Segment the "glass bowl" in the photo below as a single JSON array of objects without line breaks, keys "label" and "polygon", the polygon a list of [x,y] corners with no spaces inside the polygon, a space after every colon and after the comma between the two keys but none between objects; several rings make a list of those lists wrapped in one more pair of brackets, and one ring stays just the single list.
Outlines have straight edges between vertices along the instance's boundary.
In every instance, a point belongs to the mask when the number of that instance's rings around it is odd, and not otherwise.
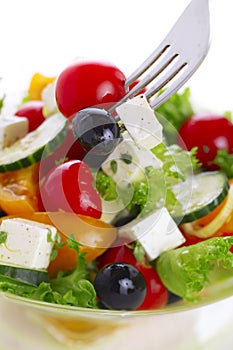
[{"label": "glass bowl", "polygon": [[[46,53],[38,56],[29,46],[17,59],[14,55],[15,50],[21,49],[17,45],[20,35],[25,39],[25,27],[13,36],[6,34],[6,48],[10,39],[13,44],[13,49],[5,50],[0,75],[7,77],[2,88],[10,91],[8,105],[11,106],[10,99],[17,100],[18,92],[24,89],[33,73],[37,70],[44,70],[45,74],[51,75],[54,71],[59,71],[71,58],[76,56],[103,57],[113,61],[127,73],[133,70],[154,48],[171,26],[188,2],[184,0],[177,4],[169,0],[159,1],[154,1],[152,10],[150,1],[146,0],[141,10],[141,4],[136,4],[134,13],[130,4],[126,6],[125,2],[118,1],[115,9],[110,9],[107,1],[100,1],[98,5],[106,8],[107,12],[97,19],[93,14],[86,19],[89,26],[95,26],[100,20],[101,24],[97,31],[99,38],[106,35],[106,26],[111,27],[113,36],[104,37],[104,43],[91,40],[93,34],[91,30],[87,33],[87,39],[78,39],[75,43],[76,33],[86,27],[84,19],[76,26],[63,26],[63,32],[55,25],[64,18],[64,11],[69,11],[70,16],[76,5],[74,0],[69,5],[69,9],[63,4],[58,5],[56,17],[46,2],[41,2],[39,10],[42,17],[44,10],[51,27],[54,25],[56,29],[51,29],[55,46],[50,56],[51,42],[46,41],[46,29],[49,34],[49,25],[41,33],[35,30],[35,40],[31,46]],[[58,340],[69,346],[76,348],[93,344],[106,337],[111,340],[112,335],[120,329],[127,330],[131,324],[139,325],[138,329],[143,333],[149,319],[153,321],[155,326],[153,338],[159,337],[161,347],[166,343],[167,334],[159,328],[159,323],[168,328],[176,327],[176,320],[181,319],[183,327],[177,327],[179,341],[184,335],[182,329],[195,326],[198,318],[207,307],[215,307],[219,310],[223,305],[221,301],[225,299],[228,310],[232,310],[233,300],[233,269],[226,279],[213,283],[203,290],[200,301],[195,303],[185,303],[180,301],[157,310],[137,311],[125,311],[95,310],[50,304],[18,297],[12,294],[1,293],[10,303],[20,305],[31,314]],[[231,36],[227,27],[230,22],[230,4],[221,5],[212,1],[212,43],[209,54],[199,69],[186,85],[190,87],[195,105],[215,111],[225,112],[232,109],[232,94],[231,81],[233,74],[232,60],[233,56],[227,43],[231,41]],[[127,27],[116,25],[112,28],[110,18],[107,14],[112,14],[114,10],[119,19],[124,13]],[[132,349],[130,340],[123,349]],[[85,6],[81,10],[86,12],[89,1],[85,1]],[[26,16],[33,17],[33,12],[30,8]],[[65,50],[59,61],[60,50]],[[15,58],[8,63],[8,56]],[[69,43],[65,41],[68,35],[70,39]],[[143,26],[138,25],[144,19]],[[18,58],[18,65],[13,64]],[[24,69],[18,70],[20,64]],[[106,15],[108,20],[103,24]],[[189,323],[192,314],[192,325]],[[147,27],[150,34],[146,35]],[[27,4],[21,1],[21,6]],[[30,25],[35,26],[30,19]],[[40,43],[37,47],[36,39]],[[135,334],[135,339],[140,336]]]}]

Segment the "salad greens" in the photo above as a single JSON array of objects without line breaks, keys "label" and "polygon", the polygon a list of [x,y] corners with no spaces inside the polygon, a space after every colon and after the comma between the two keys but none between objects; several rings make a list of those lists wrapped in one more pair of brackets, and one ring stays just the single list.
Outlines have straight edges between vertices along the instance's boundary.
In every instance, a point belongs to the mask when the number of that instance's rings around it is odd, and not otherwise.
[{"label": "salad greens", "polygon": [[128,191],[132,196],[130,203],[126,203],[126,209],[131,212],[134,212],[135,208],[139,208],[140,216],[145,215],[155,209],[155,206],[160,207],[165,205],[168,209],[173,208],[176,203],[177,205],[177,199],[172,189],[172,185],[185,180],[192,174],[193,170],[199,167],[198,161],[196,158],[196,149],[194,149],[189,152],[176,145],[166,146],[162,143],[151,150],[154,155],[162,162],[162,168],[154,168],[151,166],[146,167],[145,170],[144,178],[137,179],[128,184],[128,188],[124,189],[124,193],[119,193],[120,190],[114,180],[101,169],[96,173],[96,187],[102,198],[106,201],[112,201],[117,199],[120,194],[121,198],[129,198],[125,192]]},{"label": "salad greens", "polygon": [[79,245],[71,236],[67,238],[69,248],[75,249],[78,254],[78,263],[75,269],[67,273],[60,272],[57,277],[51,280],[50,283],[43,282],[37,287],[10,278],[0,274],[0,290],[4,292],[8,292],[23,297],[36,300],[65,305],[72,305],[82,307],[87,307],[96,308],[96,293],[92,283],[90,281],[90,271],[88,271],[86,263],[85,253],[79,251]]},{"label": "salad greens", "polygon": [[156,116],[159,121],[163,126],[164,133],[166,137],[167,141],[170,144],[176,143],[177,132],[186,119],[192,115],[194,111],[192,104],[190,100],[191,94],[190,88],[186,88],[182,93],[176,93],[172,96],[164,103],[156,109]]},{"label": "salad greens", "polygon": [[233,269],[233,255],[229,250],[233,244],[233,236],[227,237],[215,237],[192,245],[179,248],[162,253],[156,262],[156,268],[163,282],[170,291],[188,301],[194,301],[198,299],[197,293],[200,292],[209,280],[209,274],[212,270],[225,269]]},{"label": "salad greens", "polygon": [[217,154],[214,160],[214,163],[219,166],[222,171],[229,177],[227,178],[232,178],[233,176],[233,154],[229,154],[225,149],[220,149],[222,150],[218,150]]}]

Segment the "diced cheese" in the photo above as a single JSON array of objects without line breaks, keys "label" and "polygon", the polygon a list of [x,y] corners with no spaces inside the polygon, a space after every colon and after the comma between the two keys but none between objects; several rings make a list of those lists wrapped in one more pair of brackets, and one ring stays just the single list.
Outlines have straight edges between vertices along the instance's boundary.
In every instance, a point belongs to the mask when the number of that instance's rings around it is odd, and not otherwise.
[{"label": "diced cheese", "polygon": [[119,143],[115,149],[104,162],[102,166],[103,171],[114,180],[119,188],[123,188],[127,186],[134,181],[143,178],[145,175],[145,168],[149,166],[156,168],[161,167],[162,163],[152,152],[146,149],[141,146],[136,145],[132,139],[126,133],[122,142]]},{"label": "diced cheese", "polygon": [[45,117],[51,116],[52,115],[58,112],[58,109],[56,101],[55,93],[56,85],[56,81],[54,81],[46,86],[42,91],[41,96],[43,103],[44,101],[43,113]]},{"label": "diced cheese", "polygon": [[162,133],[162,126],[157,119],[155,115],[154,111],[150,106],[145,96],[142,94],[133,98],[122,104],[118,107],[116,109],[118,115],[124,124],[125,127],[132,138],[137,145],[140,145],[148,149],[152,149],[153,148],[162,142],[163,138]]},{"label": "diced cheese", "polygon": [[23,117],[13,116],[1,116],[0,119],[0,150],[10,146],[18,140],[24,137],[28,132],[28,119]]},{"label": "diced cheese", "polygon": [[127,237],[133,240],[138,240],[143,247],[146,253],[149,260],[154,260],[163,252],[177,247],[184,243],[185,239],[174,221],[165,207],[164,207],[156,211],[143,218],[137,218],[128,224],[122,226],[119,230],[119,235],[123,237]]},{"label": "diced cheese", "polygon": [[17,265],[23,267],[37,269],[45,269],[48,267],[53,246],[57,231],[55,227],[25,219],[17,218],[3,220],[0,227],[1,232],[6,232],[7,236],[6,241],[0,244],[0,263]]}]

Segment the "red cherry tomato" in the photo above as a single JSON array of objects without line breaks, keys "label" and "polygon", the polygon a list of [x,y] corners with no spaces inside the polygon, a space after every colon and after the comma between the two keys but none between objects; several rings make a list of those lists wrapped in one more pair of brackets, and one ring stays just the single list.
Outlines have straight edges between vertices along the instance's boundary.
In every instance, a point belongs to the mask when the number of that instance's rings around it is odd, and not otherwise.
[{"label": "red cherry tomato", "polygon": [[40,178],[41,178],[47,174],[57,163],[61,162],[61,160],[82,160],[85,154],[84,150],[80,144],[75,140],[72,129],[72,124],[69,120],[68,131],[67,135],[64,141],[52,154],[41,161],[40,166]]},{"label": "red cherry tomato", "polygon": [[64,116],[69,117],[75,114],[81,109],[92,106],[95,106],[111,102],[112,103],[116,102],[122,98],[125,94],[124,84],[125,80],[124,74],[114,65],[110,63],[100,61],[78,60],[63,70],[57,79],[56,88],[56,97],[58,108]]},{"label": "red cherry tomato", "polygon": [[[141,81],[137,80],[135,81],[129,86],[129,90],[131,90]],[[142,94],[144,94],[146,92],[146,88],[143,88],[142,90],[138,92],[135,96]]]},{"label": "red cherry tomato", "polygon": [[20,106],[18,110],[15,113],[16,116],[20,116],[25,117],[28,119],[29,127],[29,132],[34,130],[41,124],[42,124],[45,119],[44,115],[43,114],[43,108],[44,104],[43,101],[36,100],[32,100],[27,102]]},{"label": "red cherry tomato", "polygon": [[93,185],[93,176],[87,164],[79,160],[71,160],[56,166],[46,175],[42,182],[40,189],[41,200],[45,211],[51,212],[62,210],[67,212],[71,212],[88,216],[95,218],[100,218],[101,214],[101,200],[99,195]]},{"label": "red cherry tomato", "polygon": [[167,290],[161,281],[155,269],[149,266],[145,266],[141,263],[137,261],[133,254],[133,250],[126,245],[130,241],[126,238],[120,238],[116,243],[103,254],[97,258],[98,266],[100,269],[106,265],[110,263],[118,262],[122,262],[130,264],[134,266],[141,272],[144,277],[146,282],[147,290],[146,296],[143,302],[136,310],[140,310],[155,309],[160,308],[166,305],[168,300],[168,292]]},{"label": "red cherry tomato", "polygon": [[227,118],[223,116],[210,114],[206,113],[201,113],[193,115],[184,123],[179,131],[179,134],[182,140],[178,139],[177,142],[182,147],[186,146],[189,151],[194,147],[198,146],[197,156],[203,167],[209,170],[217,169],[217,166],[213,164],[214,159],[219,149],[226,149],[229,153],[233,153],[233,125]]}]

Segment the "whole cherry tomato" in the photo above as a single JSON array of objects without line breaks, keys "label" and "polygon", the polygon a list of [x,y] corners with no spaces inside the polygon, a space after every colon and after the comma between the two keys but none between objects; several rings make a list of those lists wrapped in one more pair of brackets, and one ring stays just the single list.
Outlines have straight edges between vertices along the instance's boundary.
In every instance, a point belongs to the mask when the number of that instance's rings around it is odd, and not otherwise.
[{"label": "whole cherry tomato", "polygon": [[224,116],[206,113],[199,113],[193,115],[186,120],[179,131],[179,136],[182,138],[177,140],[178,144],[182,147],[186,146],[189,151],[194,147],[198,147],[197,153],[197,157],[202,164],[202,166],[208,170],[213,170],[218,168],[213,163],[218,150],[222,149],[226,149],[228,153],[233,153],[233,124]]},{"label": "whole cherry tomato", "polygon": [[101,214],[101,199],[98,193],[95,189],[93,185],[94,180],[91,171],[87,164],[79,160],[72,160],[63,163],[52,168],[44,178],[40,188],[41,201],[46,212],[64,210],[62,211],[71,212],[96,218],[100,218]]},{"label": "whole cherry tomato", "polygon": [[49,156],[44,158],[40,163],[40,179],[44,176],[58,163],[65,160],[82,160],[85,154],[83,147],[81,146],[79,142],[78,143],[74,137],[74,135],[72,129],[72,124],[70,120],[69,121],[68,128],[68,132],[66,137],[63,143]]},{"label": "whole cherry tomato", "polygon": [[99,269],[103,268],[105,265],[116,262],[122,262],[130,264],[136,267],[142,274],[146,282],[147,292],[143,303],[136,309],[139,310],[153,309],[160,308],[166,305],[168,300],[168,292],[166,288],[161,281],[155,269],[149,265],[147,265],[137,261],[133,254],[133,250],[126,245],[130,241],[126,238],[122,237],[116,241],[114,245],[108,249],[105,253],[97,258],[98,266]]},{"label": "whole cherry tomato", "polygon": [[100,61],[78,60],[64,69],[58,77],[56,85],[56,97],[58,108],[64,116],[69,117],[75,114],[81,109],[92,106],[95,106],[111,102],[112,103],[116,102],[122,98],[125,94],[124,84],[125,80],[124,74],[114,65],[110,63]]},{"label": "whole cherry tomato", "polygon": [[45,119],[44,115],[43,114],[43,108],[44,104],[43,101],[37,100],[31,100],[21,105],[15,113],[16,116],[20,116],[25,117],[28,119],[29,127],[29,132],[34,130],[41,124],[42,124]]}]

